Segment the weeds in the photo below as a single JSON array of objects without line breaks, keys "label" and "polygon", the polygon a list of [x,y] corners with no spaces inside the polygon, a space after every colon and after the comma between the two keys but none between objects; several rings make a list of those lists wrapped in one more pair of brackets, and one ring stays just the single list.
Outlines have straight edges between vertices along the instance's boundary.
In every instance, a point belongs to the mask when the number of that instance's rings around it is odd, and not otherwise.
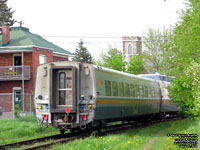
[{"label": "weeds", "polygon": [[24,116],[26,117],[21,117],[13,119],[1,119],[0,122],[0,144],[4,144],[12,142],[16,142],[18,141],[30,139],[40,137],[56,134],[60,133],[53,127],[44,128],[40,126],[37,125],[36,117],[34,116]]}]

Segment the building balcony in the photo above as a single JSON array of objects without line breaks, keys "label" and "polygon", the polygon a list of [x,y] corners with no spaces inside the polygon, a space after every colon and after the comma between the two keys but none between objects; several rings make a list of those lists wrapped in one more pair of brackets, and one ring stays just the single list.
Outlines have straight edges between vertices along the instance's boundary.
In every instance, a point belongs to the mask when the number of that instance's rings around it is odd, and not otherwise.
[{"label": "building balcony", "polygon": [[24,66],[23,72],[25,73],[23,75],[22,72],[22,66],[1,66],[0,69],[0,81],[5,81],[20,80],[30,80],[31,76],[30,73],[30,66]]}]

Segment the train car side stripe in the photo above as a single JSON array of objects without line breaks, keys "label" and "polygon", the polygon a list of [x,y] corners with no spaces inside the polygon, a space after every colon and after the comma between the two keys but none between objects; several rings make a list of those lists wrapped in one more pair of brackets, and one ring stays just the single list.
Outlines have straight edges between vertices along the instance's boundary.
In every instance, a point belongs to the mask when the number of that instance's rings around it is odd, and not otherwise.
[{"label": "train car side stripe", "polygon": [[[160,100],[117,100],[103,99],[97,99],[96,102],[96,104],[159,104],[160,102]],[[163,100],[162,103],[168,104],[171,102],[168,100]]]}]

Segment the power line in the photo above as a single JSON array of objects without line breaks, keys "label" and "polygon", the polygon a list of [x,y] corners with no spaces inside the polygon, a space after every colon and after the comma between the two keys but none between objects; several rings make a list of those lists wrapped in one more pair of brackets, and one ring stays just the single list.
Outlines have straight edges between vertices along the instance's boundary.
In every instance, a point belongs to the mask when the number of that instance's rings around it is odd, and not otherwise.
[{"label": "power line", "polygon": [[[55,35],[41,35],[42,37],[55,38],[80,38],[78,39],[87,38],[110,38],[111,39],[113,38],[117,38],[120,39],[118,38],[123,39],[125,37],[134,37],[147,38],[147,36],[69,36]],[[167,36],[150,36],[153,37],[169,37]]]},{"label": "power line", "polygon": [[54,37],[59,38],[81,38],[79,39],[84,38],[123,38],[120,36],[121,37],[115,36],[117,37],[113,36],[67,36],[53,35],[42,35],[40,36],[47,37],[52,37],[56,38]]},{"label": "power line", "polygon": [[[143,42],[142,38],[143,39],[147,37],[143,36],[68,36],[52,35],[41,35],[41,36],[49,38],[67,38],[69,39],[71,38],[88,39],[86,38],[91,39],[104,39],[102,38],[109,39],[113,39],[111,38],[117,39],[121,39],[121,41],[89,41],[91,40],[87,41],[84,41],[85,44],[110,44],[108,43],[113,44],[122,44],[124,42]],[[59,42],[53,41],[55,42],[51,41],[54,43],[59,44],[75,44],[79,43],[77,41],[75,42],[63,42],[57,41]],[[123,40],[123,37],[135,37],[135,38],[139,37],[142,39],[130,40]],[[156,37],[168,37],[166,36],[153,36]]]},{"label": "power line", "polygon": [[[112,41],[98,42],[83,42],[86,44],[101,44],[114,43],[121,43],[122,44],[124,42],[136,42],[141,41],[142,43],[142,40],[126,40],[122,41]],[[56,41],[53,43],[64,44],[74,44],[78,42],[56,42]]]}]

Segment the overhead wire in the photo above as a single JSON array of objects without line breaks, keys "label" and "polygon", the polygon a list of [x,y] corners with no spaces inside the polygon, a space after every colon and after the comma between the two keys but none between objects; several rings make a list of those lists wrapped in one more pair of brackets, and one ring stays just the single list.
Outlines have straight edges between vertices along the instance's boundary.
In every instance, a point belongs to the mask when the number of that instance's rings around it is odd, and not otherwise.
[{"label": "overhead wire", "polygon": [[[105,44],[109,43],[114,44],[126,42],[139,42],[137,41],[141,42],[143,41],[142,39],[145,38],[147,37],[143,36],[70,36],[54,35],[40,35],[45,38],[45,37],[48,38],[60,38],[77,39],[121,39],[121,41],[93,41],[89,40],[89,41],[87,40],[83,42],[86,44]],[[54,41],[54,43],[61,44],[76,44],[79,42],[75,41],[71,42],[72,41]],[[134,37],[139,38],[137,37],[142,38],[140,39],[132,40],[126,40],[122,39],[125,38],[125,37],[129,38],[130,37]],[[166,36],[158,36],[160,37],[168,37]],[[156,37],[157,37],[157,36],[153,36]]]},{"label": "overhead wire", "polygon": [[[74,39],[72,38],[77,39],[122,39],[122,41],[90,41],[88,42],[87,40],[83,42],[86,44],[100,44],[115,43],[130,42],[134,42],[143,41],[141,40],[123,40],[123,37],[119,36],[68,36],[52,35],[40,35],[47,38],[63,38]],[[53,43],[62,44],[73,44],[77,43],[77,41],[75,42],[68,41],[64,42],[58,41],[57,43],[56,41]],[[137,37],[141,37],[139,36],[134,36]],[[126,36],[124,37],[128,37],[130,36]]]}]

